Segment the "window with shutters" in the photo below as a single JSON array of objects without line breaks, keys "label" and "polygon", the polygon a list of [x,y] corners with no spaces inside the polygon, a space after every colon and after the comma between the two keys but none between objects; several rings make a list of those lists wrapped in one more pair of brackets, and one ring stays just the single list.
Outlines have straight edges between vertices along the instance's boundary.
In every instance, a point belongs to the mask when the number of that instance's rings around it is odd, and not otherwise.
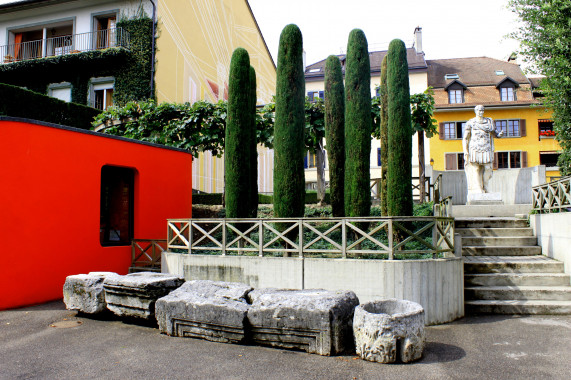
[{"label": "window with shutters", "polygon": [[309,91],[307,94],[308,99],[310,102],[314,102],[315,101],[319,98],[324,99],[324,91]]},{"label": "window with shutters", "polygon": [[445,169],[448,170],[464,170],[464,154],[462,153],[446,153],[445,156],[445,163],[446,161]]},{"label": "window with shutters", "polygon": [[440,132],[440,138],[448,140],[453,139],[462,139],[463,132],[464,126],[465,128],[466,121],[453,121],[449,122],[444,122],[439,124]]},{"label": "window with shutters", "polygon": [[495,152],[494,157],[494,169],[499,169],[520,168],[527,167],[527,152],[523,151],[505,151],[503,152]]},{"label": "window with shutters", "polygon": [[552,168],[557,170],[558,166],[557,162],[560,155],[560,153],[556,152],[540,152],[540,165],[544,165],[548,168],[550,169]]},{"label": "window with shutters", "polygon": [[526,136],[525,125],[525,119],[514,119],[512,120],[495,120],[495,126],[499,133],[500,130],[504,132],[504,137],[522,137]]}]

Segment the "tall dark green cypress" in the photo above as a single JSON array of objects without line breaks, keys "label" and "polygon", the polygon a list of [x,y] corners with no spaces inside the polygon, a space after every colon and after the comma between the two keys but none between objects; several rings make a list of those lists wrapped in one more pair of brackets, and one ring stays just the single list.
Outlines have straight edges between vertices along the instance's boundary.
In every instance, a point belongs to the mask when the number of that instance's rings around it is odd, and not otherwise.
[{"label": "tall dark green cypress", "polygon": [[380,136],[381,158],[381,187],[380,194],[381,216],[388,216],[387,203],[387,183],[388,161],[388,152],[389,148],[388,139],[388,112],[387,108],[388,104],[387,81],[387,56],[386,54],[382,61],[381,68],[381,74],[380,78],[381,82],[380,87]]},{"label": "tall dark green cypress", "polygon": [[388,53],[387,72],[388,102],[388,140],[389,146],[387,192],[387,200],[388,216],[412,216],[413,210],[412,187],[412,164],[411,160],[412,148],[412,139],[409,82],[407,56],[405,44],[399,38],[390,42]]},{"label": "tall dark green cypress", "polygon": [[345,149],[345,137],[344,133],[345,123],[345,106],[343,77],[340,60],[337,56],[332,55],[327,58],[325,68],[325,133],[329,164],[330,192],[330,201],[332,208],[332,214],[335,218],[344,216],[344,181]]},{"label": "tall dark green cypress", "polygon": [[249,109],[249,113],[251,117],[249,144],[250,164],[250,202],[249,206],[250,210],[250,217],[254,218],[257,216],[258,200],[258,183],[257,162],[258,158],[257,147],[256,124],[256,106],[257,98],[256,91],[257,87],[256,78],[256,73],[254,67],[250,66],[250,73],[249,78],[250,82]]},{"label": "tall dark green cypress", "polygon": [[345,216],[369,216],[371,204],[370,187],[370,167],[371,131],[372,125],[371,106],[370,66],[367,40],[363,31],[355,28],[349,35],[347,51],[345,82],[345,153],[346,157],[345,164]]},{"label": "tall dark green cypress", "polygon": [[289,24],[283,30],[280,37],[277,70],[277,82],[275,104],[274,143],[274,213],[276,217],[302,217],[304,212],[305,184],[303,163],[304,149],[305,105],[305,86],[302,51],[302,35],[300,30],[295,24]]},{"label": "tall dark green cypress", "polygon": [[228,101],[225,137],[225,196],[226,216],[232,218],[245,218],[250,216],[250,151],[251,146],[248,142],[250,135],[252,117],[250,115],[251,106],[250,97],[250,62],[248,52],[242,48],[238,48],[233,52],[230,67]]}]

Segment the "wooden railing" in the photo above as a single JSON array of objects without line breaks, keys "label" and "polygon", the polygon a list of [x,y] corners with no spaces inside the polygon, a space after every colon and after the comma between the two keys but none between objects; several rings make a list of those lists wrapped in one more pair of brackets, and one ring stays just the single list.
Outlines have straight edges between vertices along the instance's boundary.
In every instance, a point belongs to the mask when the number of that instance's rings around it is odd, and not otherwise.
[{"label": "wooden railing", "polygon": [[571,176],[568,176],[556,181],[554,181],[541,185],[532,187],[533,197],[533,210],[540,212],[552,212],[569,211],[571,208]]},{"label": "wooden railing", "polygon": [[[380,183],[381,179],[379,178],[370,178],[370,185],[371,197],[374,199],[380,199],[381,187]],[[434,201],[434,193],[433,189],[434,185],[430,183],[430,177],[425,177],[425,184],[424,201]],[[421,196],[420,191],[420,181],[419,177],[412,177],[412,183],[413,197],[415,200],[419,200]]]},{"label": "wooden railing", "polygon": [[132,261],[131,268],[154,270],[161,268],[161,254],[166,250],[167,240],[135,239],[134,239],[131,244],[132,252]]},{"label": "wooden railing", "polygon": [[367,218],[336,218],[260,219],[168,219],[168,240],[167,247],[169,251],[194,254],[277,256],[321,257],[332,258],[377,258],[386,259],[405,258],[409,255],[415,255],[424,258],[435,258],[454,252],[454,218],[440,217],[369,217]]}]

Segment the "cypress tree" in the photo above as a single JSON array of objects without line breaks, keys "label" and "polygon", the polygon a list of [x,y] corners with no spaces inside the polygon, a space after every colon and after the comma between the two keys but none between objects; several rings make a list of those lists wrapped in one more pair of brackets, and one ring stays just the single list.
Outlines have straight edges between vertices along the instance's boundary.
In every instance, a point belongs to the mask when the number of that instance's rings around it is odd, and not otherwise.
[{"label": "cypress tree", "polygon": [[346,157],[345,164],[345,216],[369,216],[371,203],[370,188],[370,168],[371,130],[372,126],[371,109],[370,68],[367,40],[363,31],[355,28],[349,35],[347,54],[345,84],[345,153]]},{"label": "cypress tree", "polygon": [[225,194],[226,216],[232,218],[247,218],[250,214],[250,156],[249,152],[251,145],[247,143],[251,133],[250,98],[250,62],[248,52],[242,48],[237,48],[233,53],[231,60],[230,69],[227,114],[225,137]]},{"label": "cypress tree", "polygon": [[280,38],[277,69],[277,83],[275,101],[274,148],[274,213],[276,217],[302,217],[304,212],[304,189],[305,183],[303,163],[304,149],[305,105],[305,85],[302,52],[302,33],[296,25],[290,24],[283,29]]},{"label": "cypress tree", "polygon": [[344,133],[345,109],[344,88],[342,71],[340,61],[337,56],[332,55],[327,58],[325,68],[325,131],[329,163],[330,193],[330,201],[332,208],[332,214],[335,218],[344,216],[344,176],[345,154],[345,138]]},{"label": "cypress tree", "polygon": [[380,135],[381,157],[381,192],[380,196],[381,214],[383,216],[388,216],[387,205],[387,183],[388,161],[388,152],[389,148],[388,141],[388,125],[387,104],[388,100],[387,87],[387,56],[386,54],[382,61],[381,68],[381,74],[380,78],[381,82],[380,87]]},{"label": "cypress tree", "polygon": [[388,53],[387,72],[388,102],[388,142],[389,146],[387,192],[387,202],[388,216],[412,216],[413,211],[412,188],[411,184],[412,178],[412,164],[411,160],[412,148],[412,136],[410,106],[410,97],[407,56],[405,44],[399,38],[390,42]]},{"label": "cypress tree", "polygon": [[250,202],[249,206],[250,210],[250,217],[254,218],[257,216],[258,200],[258,190],[257,161],[258,157],[257,148],[256,123],[256,104],[257,100],[256,91],[257,87],[256,80],[256,73],[254,67],[250,66],[250,73],[249,77],[250,85],[250,92],[249,99],[250,103],[249,108],[249,112],[251,119],[249,143],[250,145],[249,149],[250,157]]}]

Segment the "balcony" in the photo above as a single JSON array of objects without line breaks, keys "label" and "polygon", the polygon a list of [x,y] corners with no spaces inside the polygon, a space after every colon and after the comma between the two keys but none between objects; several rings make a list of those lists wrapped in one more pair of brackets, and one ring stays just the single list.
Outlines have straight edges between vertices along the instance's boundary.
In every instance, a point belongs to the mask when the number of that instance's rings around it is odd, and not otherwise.
[{"label": "balcony", "polygon": [[130,45],[129,33],[121,28],[111,28],[88,33],[72,34],[23,42],[0,46],[0,64],[7,64],[15,62],[31,60],[42,58],[52,57],[117,47],[129,49]]}]

